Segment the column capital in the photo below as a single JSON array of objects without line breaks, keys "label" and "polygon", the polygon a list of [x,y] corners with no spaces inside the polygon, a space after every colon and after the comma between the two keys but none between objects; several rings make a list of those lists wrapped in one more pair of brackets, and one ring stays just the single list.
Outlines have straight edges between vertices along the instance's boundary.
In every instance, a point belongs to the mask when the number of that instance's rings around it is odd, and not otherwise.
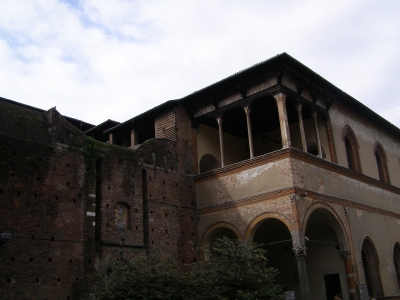
[{"label": "column capital", "polygon": [[317,112],[313,111],[311,114],[311,116],[315,119],[316,119],[318,115]]},{"label": "column capital", "polygon": [[251,110],[252,109],[248,106],[244,107],[243,108],[246,114],[250,114]]},{"label": "column capital", "polygon": [[223,121],[223,118],[221,117],[217,117],[215,118],[219,125],[222,125]]},{"label": "column capital", "polygon": [[286,99],[286,95],[285,93],[281,91],[276,91],[278,92],[273,92],[271,95],[273,96],[276,101],[276,102],[285,101]]},{"label": "column capital", "polygon": [[303,105],[301,103],[297,103],[299,104],[295,105],[296,110],[299,112],[303,111],[302,110]]},{"label": "column capital", "polygon": [[290,195],[290,201],[293,202],[298,202],[300,200],[300,196],[297,194],[294,194]]},{"label": "column capital", "polygon": [[297,248],[292,248],[292,250],[295,255],[296,259],[304,259],[306,257],[307,247],[295,247]]}]

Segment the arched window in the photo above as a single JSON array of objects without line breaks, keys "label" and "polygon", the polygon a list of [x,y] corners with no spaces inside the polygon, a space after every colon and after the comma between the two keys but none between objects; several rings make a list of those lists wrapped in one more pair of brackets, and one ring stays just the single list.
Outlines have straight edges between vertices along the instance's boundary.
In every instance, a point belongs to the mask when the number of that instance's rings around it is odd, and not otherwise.
[{"label": "arched window", "polygon": [[383,292],[380,275],[379,266],[379,262],[377,253],[375,248],[372,242],[369,238],[365,238],[362,245],[362,260],[364,271],[365,279],[370,297],[376,297],[383,296]]},{"label": "arched window", "polygon": [[350,169],[361,173],[361,167],[358,150],[359,148],[357,140],[355,135],[350,126],[347,125],[343,127],[342,136],[342,138],[344,142],[347,160],[348,164],[348,168]]},{"label": "arched window", "polygon": [[389,175],[387,167],[387,159],[384,150],[382,146],[379,142],[376,142],[374,146],[374,156],[375,154],[378,169],[379,177],[380,180],[386,183],[390,183]]},{"label": "arched window", "polygon": [[115,223],[118,229],[130,229],[130,209],[129,205],[123,202],[118,202],[115,206],[115,211],[114,209],[115,215]]},{"label": "arched window", "polygon": [[400,287],[400,244],[398,243],[396,243],[393,250],[393,256],[395,268],[398,285],[399,289]]}]

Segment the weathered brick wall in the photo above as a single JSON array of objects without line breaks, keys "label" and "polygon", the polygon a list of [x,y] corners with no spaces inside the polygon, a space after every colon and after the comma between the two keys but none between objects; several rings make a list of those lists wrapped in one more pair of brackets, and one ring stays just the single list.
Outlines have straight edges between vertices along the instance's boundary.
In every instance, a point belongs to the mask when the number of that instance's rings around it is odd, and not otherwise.
[{"label": "weathered brick wall", "polygon": [[[84,200],[81,194],[83,170],[83,159],[81,153],[62,146],[51,147],[43,141],[49,140],[44,123],[38,121],[43,116],[39,115],[24,120],[26,128],[38,135],[40,143],[29,141],[20,134],[13,138],[4,134],[0,135],[0,204],[0,232],[12,232],[12,239],[0,249],[0,299],[72,299],[75,282],[83,279],[82,266],[89,261],[82,255],[84,243],[88,240],[82,233],[82,218],[84,211]],[[19,131],[13,127],[8,134]],[[57,120],[53,124],[57,128]]]},{"label": "weathered brick wall", "polygon": [[[103,243],[99,257],[100,260],[109,255],[118,256],[121,249],[127,255],[143,254],[146,250],[144,246],[144,222],[148,222],[148,239],[150,251],[161,249],[164,254],[186,262],[194,259],[193,254],[187,255],[192,245],[188,241],[195,241],[196,237],[194,190],[192,178],[180,168],[176,153],[177,143],[164,139],[153,139],[143,144],[136,150],[129,150],[112,147],[99,151],[106,155],[102,158],[103,164],[102,197],[101,216],[102,220],[101,229],[101,238]],[[116,222],[116,204],[124,202],[130,209],[129,225],[121,229]],[[143,197],[143,170],[146,170],[147,194]],[[143,198],[148,200],[147,215],[144,215]]]},{"label": "weathered brick wall", "polygon": [[[78,299],[81,283],[91,285],[84,279],[107,258],[120,255],[121,250],[126,257],[145,255],[147,251],[157,251],[186,263],[191,262],[196,258],[196,253],[191,250],[197,238],[195,211],[195,195],[192,175],[195,171],[192,154],[192,131],[189,118],[182,107],[174,109],[176,120],[176,141],[164,139],[153,139],[143,143],[136,151],[91,140],[70,124],[54,108],[45,113],[20,110],[14,107],[8,111],[15,111],[21,127],[19,128],[12,115],[2,120],[3,128],[10,127],[0,132],[0,219],[0,232],[12,232],[13,237],[0,251],[0,299]],[[147,193],[143,196],[143,174],[146,175]],[[148,236],[149,247],[144,247],[145,237]],[[36,142],[30,140],[29,136],[36,136]]]}]

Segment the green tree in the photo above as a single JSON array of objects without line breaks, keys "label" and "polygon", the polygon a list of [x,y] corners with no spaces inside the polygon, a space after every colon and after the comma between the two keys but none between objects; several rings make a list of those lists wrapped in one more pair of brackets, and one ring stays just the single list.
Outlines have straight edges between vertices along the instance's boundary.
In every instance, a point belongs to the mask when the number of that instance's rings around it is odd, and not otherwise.
[{"label": "green tree", "polygon": [[154,299],[200,299],[225,300],[238,299],[242,300],[259,299],[267,299],[274,300],[283,299],[282,289],[273,281],[277,271],[267,266],[266,251],[256,244],[246,244],[224,238],[212,244],[211,248],[213,254],[211,260],[194,263],[183,267],[174,260],[160,258],[160,256],[150,255],[150,257],[132,260],[117,259],[104,265],[96,278],[93,290],[96,295],[96,299],[105,300]]}]

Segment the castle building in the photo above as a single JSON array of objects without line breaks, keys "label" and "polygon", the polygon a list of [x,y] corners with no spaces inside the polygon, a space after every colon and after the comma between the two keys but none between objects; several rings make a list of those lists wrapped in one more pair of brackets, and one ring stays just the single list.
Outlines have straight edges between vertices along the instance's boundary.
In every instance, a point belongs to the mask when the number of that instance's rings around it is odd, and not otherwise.
[{"label": "castle building", "polygon": [[[400,130],[368,108],[284,52],[180,99],[168,101],[123,123],[108,120],[96,126],[60,114],[55,108],[45,111],[0,97],[0,299],[79,299],[84,279],[109,257],[144,255],[156,248],[184,263],[212,257],[208,247],[215,239],[224,236],[247,242],[263,243],[268,251],[268,265],[280,270],[276,281],[294,294],[296,299],[330,300],[338,293],[345,299],[400,299]],[[199,254],[191,251],[193,245],[199,247]]]}]

